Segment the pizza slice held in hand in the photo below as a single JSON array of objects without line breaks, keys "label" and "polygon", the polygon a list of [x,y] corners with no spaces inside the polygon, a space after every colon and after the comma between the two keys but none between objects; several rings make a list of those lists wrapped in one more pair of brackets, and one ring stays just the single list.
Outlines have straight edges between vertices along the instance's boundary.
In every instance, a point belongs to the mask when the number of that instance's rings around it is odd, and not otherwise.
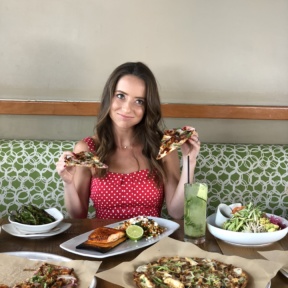
[{"label": "pizza slice held in hand", "polygon": [[72,154],[74,155],[72,156],[66,156],[65,160],[66,166],[80,166],[97,168],[104,169],[108,168],[108,166],[100,161],[99,159],[94,153],[86,151],[82,151],[82,152]]},{"label": "pizza slice held in hand", "polygon": [[165,130],[161,141],[161,145],[159,151],[159,152],[156,158],[158,160],[164,157],[173,151],[177,149],[184,143],[193,135],[199,136],[198,135],[197,131],[193,128],[189,127],[184,127],[182,128],[177,128]]}]

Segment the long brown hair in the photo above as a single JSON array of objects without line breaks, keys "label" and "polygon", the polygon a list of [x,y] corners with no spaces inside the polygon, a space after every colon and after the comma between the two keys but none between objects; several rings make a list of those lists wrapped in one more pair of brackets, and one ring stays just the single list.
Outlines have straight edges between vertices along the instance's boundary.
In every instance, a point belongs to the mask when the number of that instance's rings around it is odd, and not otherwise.
[{"label": "long brown hair", "polygon": [[[145,111],[142,120],[134,128],[135,138],[141,143],[143,143],[143,155],[147,157],[150,168],[150,176],[154,172],[159,185],[165,180],[165,172],[161,160],[156,160],[163,134],[164,125],[162,119],[160,98],[157,83],[155,77],[150,69],[146,65],[141,62],[127,62],[117,67],[112,73],[105,84],[102,95],[100,109],[98,115],[97,123],[95,127],[95,131],[98,142],[96,146],[96,154],[103,163],[116,148],[116,145],[113,132],[111,119],[109,114],[112,98],[114,95],[118,81],[125,75],[133,75],[143,80],[145,84],[146,97],[145,98]],[[105,171],[101,169],[99,176],[105,176]]]}]

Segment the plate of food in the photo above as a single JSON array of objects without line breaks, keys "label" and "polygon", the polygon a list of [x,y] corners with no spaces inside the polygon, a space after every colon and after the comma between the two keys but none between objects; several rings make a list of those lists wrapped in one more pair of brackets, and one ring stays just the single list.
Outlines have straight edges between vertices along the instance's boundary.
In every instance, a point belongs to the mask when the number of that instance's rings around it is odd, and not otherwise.
[{"label": "plate of food", "polygon": [[43,209],[31,204],[26,205],[22,205],[18,210],[14,210],[10,212],[8,219],[12,226],[19,231],[26,233],[46,233],[53,229],[62,222],[64,218],[63,214],[56,208],[52,207],[53,208]]},{"label": "plate of food", "polygon": [[151,245],[170,235],[179,228],[179,224],[173,221],[161,218],[149,216],[139,216],[133,218],[111,224],[104,227],[99,227],[75,237],[61,244],[60,247],[69,252],[79,255],[95,258],[105,258],[125,253]]},{"label": "plate of food", "polygon": [[[3,258],[2,261],[5,261],[14,267],[9,267],[9,264],[1,268],[6,270],[7,273],[11,268],[11,277],[2,275],[0,275],[1,281],[5,281],[6,285],[2,284],[0,286],[8,288],[14,286],[16,282],[18,287],[57,287],[79,287],[80,275],[78,275],[78,271],[72,267],[69,263],[72,259],[54,254],[29,251],[17,251],[13,252],[0,253],[9,256],[17,257],[15,259],[7,258]],[[97,283],[96,279],[93,275],[89,288],[95,288]],[[21,260],[15,260],[18,258],[25,258]],[[15,263],[17,263],[17,268],[15,268]],[[61,262],[61,264],[57,264],[57,262]],[[8,285],[8,284],[12,284],[12,286]]]},{"label": "plate of food", "polygon": [[65,231],[70,228],[72,224],[70,223],[61,222],[60,224],[59,224],[54,228],[46,232],[38,233],[34,232],[28,233],[30,232],[23,232],[19,230],[14,226],[11,223],[2,225],[2,229],[9,234],[17,237],[33,239],[39,239],[54,236],[64,232]]},{"label": "plate of food", "polygon": [[268,245],[277,241],[285,237],[288,231],[288,222],[286,219],[276,215],[263,212],[259,207],[255,206],[250,202],[248,205],[235,207],[235,211],[228,220],[223,223],[222,228],[215,224],[216,217],[216,213],[213,214],[207,217],[207,225],[209,232],[217,238],[234,245],[253,246],[259,246]]}]

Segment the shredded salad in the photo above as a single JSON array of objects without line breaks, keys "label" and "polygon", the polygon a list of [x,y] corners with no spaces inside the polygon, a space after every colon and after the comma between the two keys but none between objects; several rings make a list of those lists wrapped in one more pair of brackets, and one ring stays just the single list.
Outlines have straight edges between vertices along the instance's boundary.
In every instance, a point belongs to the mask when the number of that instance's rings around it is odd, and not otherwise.
[{"label": "shredded salad", "polygon": [[223,229],[238,232],[248,232],[252,233],[271,232],[277,231],[286,228],[286,225],[282,221],[281,217],[274,216],[268,217],[266,213],[262,211],[259,207],[253,205],[253,203],[250,203],[246,206],[241,206],[240,208],[236,209],[234,214],[232,210],[232,216],[228,221],[224,222],[222,227]]}]

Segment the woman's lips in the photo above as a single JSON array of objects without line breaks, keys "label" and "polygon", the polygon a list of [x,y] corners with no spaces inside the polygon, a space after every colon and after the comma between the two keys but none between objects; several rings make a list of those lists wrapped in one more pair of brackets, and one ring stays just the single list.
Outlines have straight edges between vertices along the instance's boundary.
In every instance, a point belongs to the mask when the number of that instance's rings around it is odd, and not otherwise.
[{"label": "woman's lips", "polygon": [[128,120],[134,118],[131,116],[124,115],[122,114],[118,114],[119,116],[125,120],[127,119]]}]

